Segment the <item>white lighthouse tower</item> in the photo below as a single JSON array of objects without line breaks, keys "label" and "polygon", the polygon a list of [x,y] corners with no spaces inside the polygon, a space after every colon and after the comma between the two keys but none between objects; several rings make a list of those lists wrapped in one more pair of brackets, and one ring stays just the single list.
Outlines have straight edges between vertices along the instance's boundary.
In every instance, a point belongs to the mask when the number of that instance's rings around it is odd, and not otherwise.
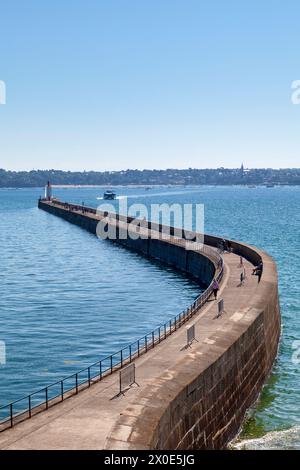
[{"label": "white lighthouse tower", "polygon": [[51,201],[52,197],[52,187],[50,183],[50,181],[48,181],[47,185],[45,187],[45,198],[47,201]]}]

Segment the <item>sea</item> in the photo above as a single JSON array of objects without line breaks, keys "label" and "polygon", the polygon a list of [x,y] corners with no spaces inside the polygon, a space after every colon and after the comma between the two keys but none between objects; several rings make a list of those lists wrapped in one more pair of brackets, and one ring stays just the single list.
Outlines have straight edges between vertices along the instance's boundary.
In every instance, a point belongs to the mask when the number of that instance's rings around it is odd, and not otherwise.
[{"label": "sea", "polygon": [[[43,188],[21,189],[0,189],[0,419],[2,407],[85,367],[111,354],[148,333],[186,308],[202,292],[203,287],[181,273],[107,241],[101,240],[85,231],[37,208],[38,197],[45,195]],[[233,449],[271,449],[282,448],[300,449],[300,291],[299,282],[300,272],[299,237],[300,217],[300,187],[294,186],[257,187],[231,186],[211,186],[157,187],[111,187],[117,194],[117,199],[109,202],[118,210],[120,202],[126,200],[128,205],[143,204],[150,210],[152,204],[203,204],[205,232],[242,241],[262,248],[274,257],[278,267],[282,326],[282,335],[277,359],[259,400],[248,413],[241,433],[232,445]],[[106,188],[98,187],[54,188],[54,196],[61,200],[97,208],[104,203],[103,194]]]}]

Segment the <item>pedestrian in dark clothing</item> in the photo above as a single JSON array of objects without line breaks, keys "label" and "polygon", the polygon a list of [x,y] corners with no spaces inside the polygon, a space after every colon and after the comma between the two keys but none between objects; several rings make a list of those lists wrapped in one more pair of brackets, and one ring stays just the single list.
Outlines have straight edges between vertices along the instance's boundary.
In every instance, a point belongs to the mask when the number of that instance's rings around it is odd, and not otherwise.
[{"label": "pedestrian in dark clothing", "polygon": [[263,264],[261,260],[260,263],[254,268],[252,273],[253,275],[257,275],[258,277],[258,284],[260,281],[262,276],[263,270]]},{"label": "pedestrian in dark clothing", "polygon": [[260,282],[262,275],[262,269],[258,269],[257,272],[258,280],[258,284]]},{"label": "pedestrian in dark clothing", "polygon": [[214,279],[212,287],[213,288],[213,292],[215,300],[217,299],[217,294],[219,289],[219,285],[216,279]]}]

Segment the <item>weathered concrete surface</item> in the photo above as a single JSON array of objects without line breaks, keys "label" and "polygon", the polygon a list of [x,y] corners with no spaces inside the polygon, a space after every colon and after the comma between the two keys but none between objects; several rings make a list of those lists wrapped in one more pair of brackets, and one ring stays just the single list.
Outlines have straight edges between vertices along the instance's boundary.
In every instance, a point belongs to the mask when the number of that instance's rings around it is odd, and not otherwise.
[{"label": "weathered concrete surface", "polygon": [[[216,307],[213,302],[197,322],[197,336],[200,341],[182,355],[173,349],[173,364],[148,386],[139,395],[133,406],[129,405],[114,425],[106,442],[106,448],[111,449],[121,448],[132,449],[138,448],[163,449],[217,449],[224,448],[237,433],[242,423],[245,412],[255,401],[270,370],[276,354],[280,330],[280,320],[277,290],[277,280],[273,260],[260,251],[264,261],[264,274],[260,284],[251,274],[252,266],[247,263],[247,279],[244,286],[239,286],[239,270],[236,255],[225,255],[227,275],[223,282],[222,296],[225,302],[226,312],[220,320],[215,318]],[[126,438],[119,438],[119,430],[124,433],[127,429]],[[165,344],[164,355],[169,353],[170,345]],[[127,424],[128,416],[133,420]],[[138,406],[138,413],[134,406]]]},{"label": "weathered concrete surface", "polygon": [[[225,254],[225,274],[222,281],[220,295],[224,300],[226,312],[220,318],[216,318],[217,305],[215,301],[209,302],[190,323],[196,323],[196,336],[199,342],[193,344],[191,348],[182,349],[186,342],[186,332],[184,327],[136,361],[137,381],[141,387],[133,387],[123,396],[112,399],[118,393],[118,375],[112,375],[76,396],[0,434],[0,449],[139,449],[154,448],[159,449],[222,448],[235,436],[242,422],[245,411],[256,399],[269,372],[276,354],[280,330],[280,319],[277,288],[277,277],[275,264],[269,256],[257,249],[251,256],[263,257],[264,273],[259,285],[256,277],[251,276],[252,264],[245,260],[247,276],[244,286],[239,286],[239,255]],[[241,244],[241,251],[248,252],[254,249]]]}]

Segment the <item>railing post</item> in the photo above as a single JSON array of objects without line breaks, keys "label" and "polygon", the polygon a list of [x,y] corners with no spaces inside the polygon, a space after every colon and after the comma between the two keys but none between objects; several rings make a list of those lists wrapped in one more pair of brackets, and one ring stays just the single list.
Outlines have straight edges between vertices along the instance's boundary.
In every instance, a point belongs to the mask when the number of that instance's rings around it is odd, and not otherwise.
[{"label": "railing post", "polygon": [[159,344],[161,341],[161,330],[160,332],[161,328],[160,326],[159,329]]},{"label": "railing post", "polygon": [[138,342],[138,358],[140,355],[140,340],[138,340],[137,344]]},{"label": "railing post", "polygon": [[46,406],[46,410],[48,410],[48,387],[46,387],[45,390],[45,398]]},{"label": "railing post", "polygon": [[171,336],[172,325],[172,322],[170,319],[169,324],[169,330]]},{"label": "railing post", "polygon": [[110,359],[110,363],[111,375],[113,371],[113,357],[111,354]]},{"label": "railing post", "polygon": [[100,361],[99,365],[100,379],[101,381],[102,377],[102,361]]},{"label": "railing post", "polygon": [[64,392],[63,379],[61,382],[61,398],[63,402],[64,399]]},{"label": "railing post", "polygon": [[147,336],[145,336],[145,352],[147,352]]},{"label": "railing post", "polygon": [[155,338],[154,331],[152,331],[152,345],[154,349],[155,343]]},{"label": "railing post", "polygon": [[31,395],[29,395],[28,398],[28,406],[29,418],[31,418]]},{"label": "railing post", "polygon": [[13,405],[11,402],[10,407],[10,427],[13,427]]},{"label": "railing post", "polygon": [[121,369],[123,366],[123,350],[120,351],[120,355],[121,361],[120,360],[121,363]]},{"label": "railing post", "polygon": [[132,347],[133,346],[129,345],[129,356],[130,364],[132,361]]},{"label": "railing post", "polygon": [[75,376],[75,382],[76,390],[76,394],[78,394],[78,373],[76,373]]},{"label": "railing post", "polygon": [[165,322],[164,327],[164,334],[166,340],[167,337],[167,326]]},{"label": "railing post", "polygon": [[89,388],[91,384],[91,380],[90,367],[88,367],[88,382]]}]

